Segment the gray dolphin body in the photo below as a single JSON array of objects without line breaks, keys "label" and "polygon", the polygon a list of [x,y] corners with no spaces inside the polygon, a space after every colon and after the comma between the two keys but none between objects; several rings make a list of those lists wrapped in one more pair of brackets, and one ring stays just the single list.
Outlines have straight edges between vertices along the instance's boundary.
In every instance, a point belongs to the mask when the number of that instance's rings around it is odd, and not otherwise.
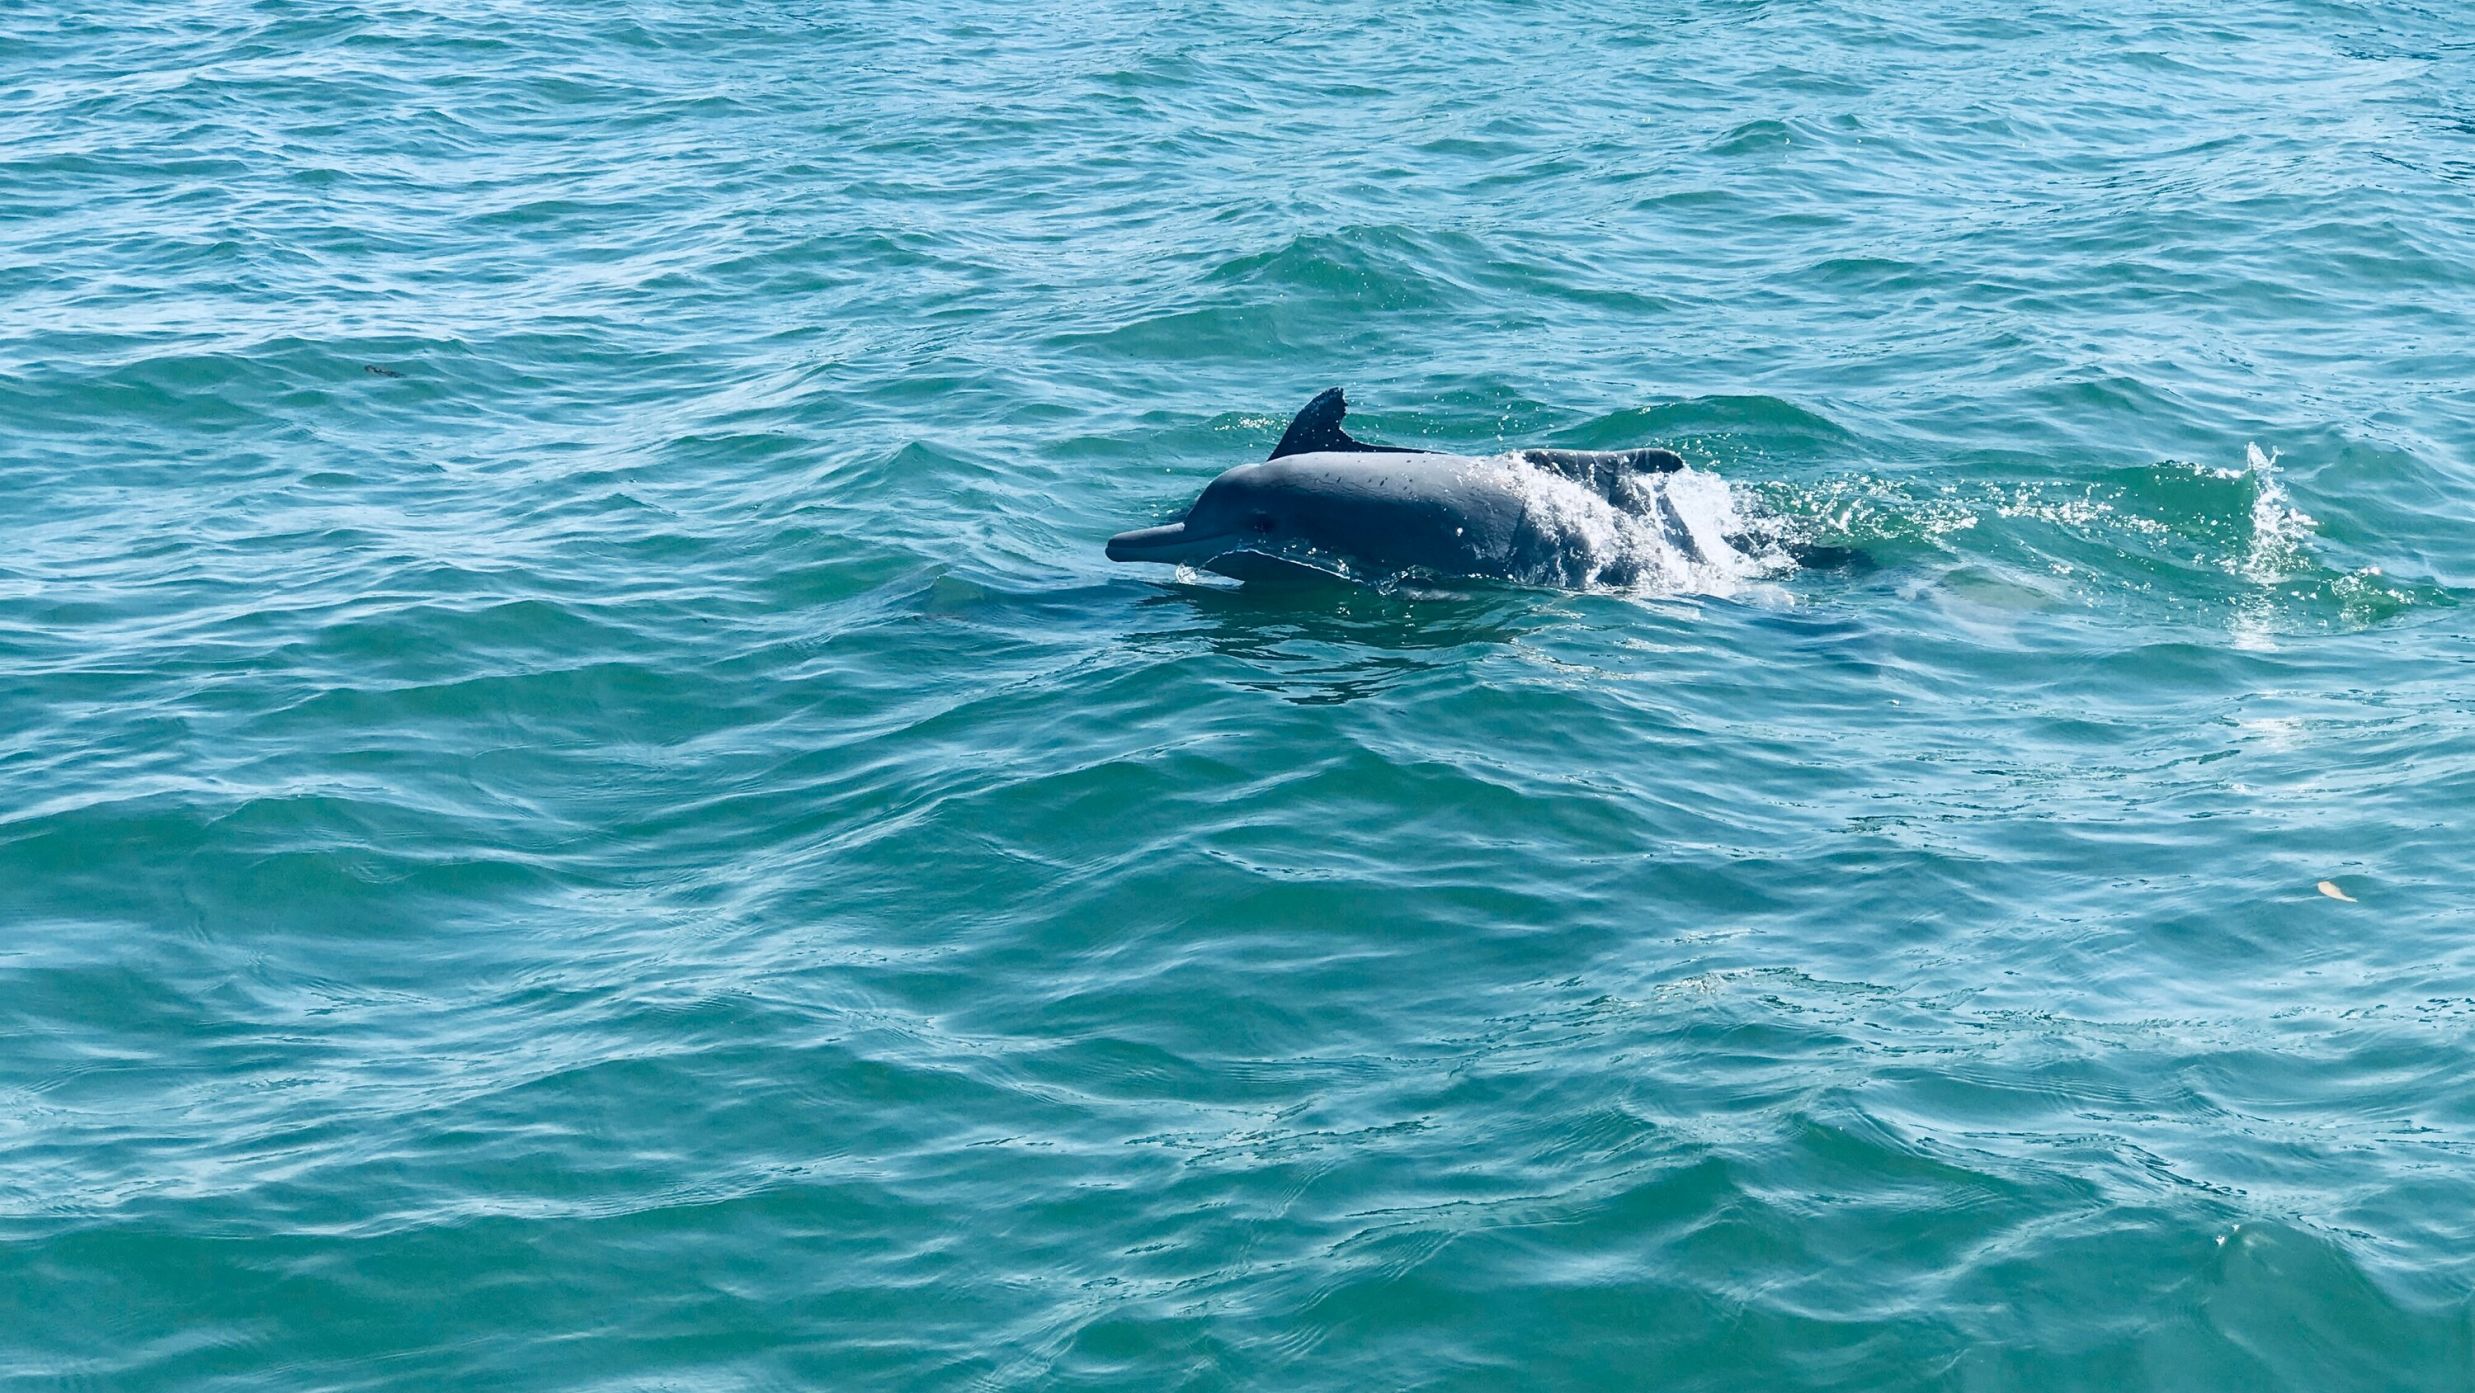
[{"label": "gray dolphin body", "polygon": [[1494,577],[1562,584],[1606,577],[1609,558],[1575,542],[1592,520],[1576,514],[1574,489],[1552,486],[1560,479],[1612,514],[1666,508],[1665,519],[1652,519],[1689,546],[1698,540],[1655,489],[1642,489],[1639,479],[1684,469],[1684,460],[1667,450],[1588,451],[1534,450],[1484,457],[1416,451],[1358,443],[1339,428],[1347,406],[1339,388],[1324,391],[1299,414],[1268,461],[1235,467],[1208,484],[1181,521],[1120,534],[1106,544],[1110,560],[1188,565],[1250,579],[1298,566],[1369,579],[1420,573],[1438,577]]}]

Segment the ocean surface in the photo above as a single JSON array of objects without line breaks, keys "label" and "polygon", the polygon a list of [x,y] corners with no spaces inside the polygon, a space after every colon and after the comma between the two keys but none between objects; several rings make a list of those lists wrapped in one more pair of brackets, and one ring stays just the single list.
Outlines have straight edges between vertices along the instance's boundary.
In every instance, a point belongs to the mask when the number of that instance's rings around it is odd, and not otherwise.
[{"label": "ocean surface", "polygon": [[[33,3],[0,8],[0,1389],[2475,1390],[2475,16],[2454,2],[1778,0],[1464,6],[854,3]],[[1165,520],[1335,384],[1363,437],[1439,449],[1673,447],[1715,506],[1856,564],[1644,572],[1625,583],[1256,586],[1103,559],[1108,534]]]}]

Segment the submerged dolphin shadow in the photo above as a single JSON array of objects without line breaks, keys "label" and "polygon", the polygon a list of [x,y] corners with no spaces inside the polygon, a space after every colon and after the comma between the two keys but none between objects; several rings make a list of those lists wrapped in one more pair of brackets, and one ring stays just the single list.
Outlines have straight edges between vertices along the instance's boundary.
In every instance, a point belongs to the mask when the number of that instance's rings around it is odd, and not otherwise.
[{"label": "submerged dolphin shadow", "polygon": [[1029,645],[1058,642],[1060,633],[1099,632],[1150,667],[1209,654],[1235,661],[1242,671],[1216,679],[1276,694],[1299,704],[1337,704],[1368,697],[1565,622],[1561,605],[1540,606],[1538,593],[1496,583],[1410,591],[1378,590],[1317,573],[1266,584],[1169,581],[1143,588],[1130,607],[1123,584],[1019,589],[937,571],[924,574],[878,617],[901,623],[968,627],[996,640]]},{"label": "submerged dolphin shadow", "polygon": [[1260,675],[1235,679],[1237,684],[1280,695],[1302,705],[1340,704],[1388,692],[1421,676],[1468,660],[1472,651],[1505,646],[1554,623],[1554,614],[1540,611],[1535,596],[1496,586],[1407,594],[1376,590],[1327,577],[1288,577],[1241,586],[1173,583],[1139,601],[1138,612],[1166,623],[1127,635],[1129,645],[1143,650],[1191,649],[1198,641],[1222,656],[1240,661]]}]

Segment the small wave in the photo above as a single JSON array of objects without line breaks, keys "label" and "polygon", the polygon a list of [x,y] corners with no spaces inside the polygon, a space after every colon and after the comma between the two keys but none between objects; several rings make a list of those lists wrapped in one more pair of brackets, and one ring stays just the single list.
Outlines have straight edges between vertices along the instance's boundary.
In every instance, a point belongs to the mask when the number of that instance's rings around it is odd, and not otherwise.
[{"label": "small wave", "polygon": [[1830,461],[1873,448],[1847,426],[1815,410],[1781,398],[1759,395],[1713,395],[1680,399],[1659,405],[1615,411],[1559,432],[1556,443],[1576,448],[1627,448],[1643,441],[1724,443],[1716,457]]},{"label": "small wave", "polygon": [[1735,127],[1709,145],[1710,152],[1719,155],[1740,155],[1784,149],[1795,143],[1795,130],[1783,121],[1765,118],[1744,123]]},{"label": "small wave", "polygon": [[1450,266],[1483,260],[1487,250],[1466,238],[1446,234],[1417,234],[1390,226],[1347,226],[1328,233],[1294,235],[1276,248],[1231,258],[1204,274],[1205,283],[1314,297],[1326,303],[1371,305],[1391,309],[1422,308],[1450,303],[1456,299]]},{"label": "small wave", "polygon": [[2243,649],[2270,648],[2281,634],[2360,630],[2419,607],[2457,603],[2445,587],[2391,578],[2375,560],[2322,541],[2318,522],[2290,495],[2274,451],[2250,445],[2240,468],[2174,461],[2098,471],[2093,477],[1953,478],[1943,473],[1858,474],[1806,483],[1780,483],[1752,488],[1755,506],[1788,528],[1864,549],[1878,559],[1941,570],[1950,583],[2039,595],[2075,607],[2156,606],[2206,618]]}]

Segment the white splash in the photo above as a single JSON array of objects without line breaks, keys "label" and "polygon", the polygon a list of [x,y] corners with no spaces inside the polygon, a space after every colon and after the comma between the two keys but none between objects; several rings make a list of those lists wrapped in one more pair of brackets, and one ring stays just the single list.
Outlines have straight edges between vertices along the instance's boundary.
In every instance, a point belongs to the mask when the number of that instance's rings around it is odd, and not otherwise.
[{"label": "white splash", "polygon": [[1508,454],[1486,463],[1515,470],[1532,536],[1515,561],[1523,580],[1575,589],[1612,590],[1651,595],[1731,595],[1751,583],[1793,568],[1784,552],[1753,537],[1737,496],[1722,477],[1687,467],[1668,474],[1632,474],[1617,480],[1606,493]]},{"label": "white splash", "polygon": [[2294,506],[2276,470],[2277,452],[2263,453],[2255,443],[2246,443],[2247,473],[2254,482],[2249,543],[2240,567],[2243,577],[2257,584],[2270,585],[2287,578],[2309,564],[2304,539],[2317,523]]},{"label": "white splash", "polygon": [[2304,540],[2317,523],[2294,506],[2276,470],[2277,452],[2263,453],[2255,443],[2246,443],[2246,469],[2226,472],[2226,477],[2251,479],[2254,489],[2250,513],[2250,534],[2234,568],[2239,576],[2259,588],[2235,604],[2229,635],[2238,651],[2273,651],[2275,646],[2272,590],[2277,584],[2305,571],[2311,562]]}]

